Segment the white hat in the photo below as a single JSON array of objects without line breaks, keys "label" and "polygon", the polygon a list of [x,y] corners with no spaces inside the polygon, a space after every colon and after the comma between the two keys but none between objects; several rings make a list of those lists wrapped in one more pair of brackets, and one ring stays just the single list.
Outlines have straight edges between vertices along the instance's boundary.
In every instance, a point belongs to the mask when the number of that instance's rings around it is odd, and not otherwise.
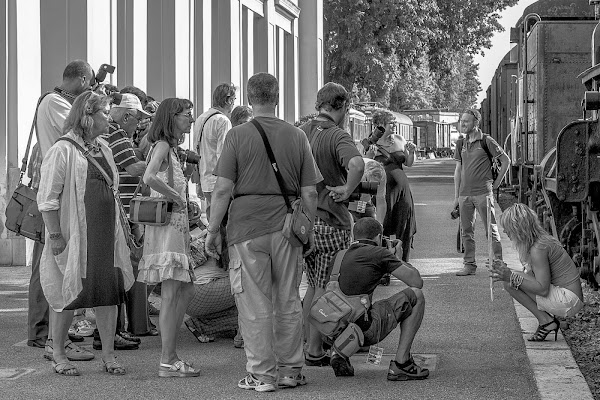
[{"label": "white hat", "polygon": [[139,99],[136,95],[129,93],[121,94],[121,101],[117,104],[113,104],[113,107],[120,108],[134,109],[138,111],[138,115],[140,114],[144,117],[149,117],[153,115],[143,109],[141,103]]}]

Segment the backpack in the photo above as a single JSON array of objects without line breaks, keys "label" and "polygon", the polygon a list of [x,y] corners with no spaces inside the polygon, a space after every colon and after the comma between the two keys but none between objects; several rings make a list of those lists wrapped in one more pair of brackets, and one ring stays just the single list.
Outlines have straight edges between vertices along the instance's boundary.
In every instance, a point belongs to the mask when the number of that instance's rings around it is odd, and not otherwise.
[{"label": "backpack", "polygon": [[[490,161],[493,181],[494,179],[495,181],[499,174],[500,168],[500,163],[498,159],[493,159],[488,147],[487,142],[488,134],[482,133],[481,146],[486,153]],[[459,138],[456,143],[456,150],[459,155],[462,150],[463,143],[465,138]]]},{"label": "backpack", "polygon": [[335,259],[330,280],[326,287],[325,293],[315,300],[312,304],[308,318],[310,323],[322,334],[327,337],[335,340],[349,325],[354,322],[366,312],[370,306],[370,300],[368,295],[361,295],[347,296],[340,289],[338,280],[342,261],[348,249],[338,251]]}]

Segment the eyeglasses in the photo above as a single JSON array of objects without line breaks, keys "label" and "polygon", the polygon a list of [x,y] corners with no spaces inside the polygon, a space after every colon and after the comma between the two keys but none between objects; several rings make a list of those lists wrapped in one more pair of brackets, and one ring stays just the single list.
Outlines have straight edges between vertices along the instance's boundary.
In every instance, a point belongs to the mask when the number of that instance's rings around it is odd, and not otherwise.
[{"label": "eyeglasses", "polygon": [[186,117],[190,120],[194,120],[194,118],[192,114],[193,113],[184,113],[186,114],[180,113],[175,114],[177,115]]}]

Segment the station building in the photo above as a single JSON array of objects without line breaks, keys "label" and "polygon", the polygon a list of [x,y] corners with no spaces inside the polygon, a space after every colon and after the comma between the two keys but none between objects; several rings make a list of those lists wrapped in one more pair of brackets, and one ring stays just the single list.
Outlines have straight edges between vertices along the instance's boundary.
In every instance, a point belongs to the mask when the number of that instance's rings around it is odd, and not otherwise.
[{"label": "station building", "polygon": [[159,101],[168,97],[188,98],[194,102],[194,114],[198,115],[210,107],[212,90],[219,83],[230,82],[238,87],[237,104],[247,104],[245,84],[255,72],[269,72],[278,78],[280,83],[279,117],[291,123],[303,115],[313,113],[317,90],[323,85],[323,0],[0,0],[0,16],[4,29],[0,30],[0,40],[4,48],[0,71],[3,78],[0,82],[0,139],[0,265],[24,265],[26,261],[25,240],[6,230],[4,225],[6,204],[19,179],[19,173],[38,97],[61,83],[64,67],[73,59],[86,59],[96,71],[102,63],[114,65],[117,70],[104,81],[120,88],[129,85],[137,86]]}]

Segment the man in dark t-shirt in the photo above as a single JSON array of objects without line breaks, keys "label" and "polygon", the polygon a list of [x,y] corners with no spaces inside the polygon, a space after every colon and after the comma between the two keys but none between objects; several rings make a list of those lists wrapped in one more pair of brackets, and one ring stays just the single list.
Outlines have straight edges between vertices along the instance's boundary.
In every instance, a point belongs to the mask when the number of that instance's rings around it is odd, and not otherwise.
[{"label": "man in dark t-shirt", "polygon": [[[424,315],[425,300],[422,291],[423,281],[418,271],[410,264],[400,260],[402,249],[401,243],[392,251],[381,246],[383,227],[375,218],[366,217],[357,221],[352,230],[357,243],[352,244],[343,258],[340,268],[339,287],[347,296],[368,294],[371,299],[382,275],[389,273],[409,286],[389,298],[375,302],[367,312],[366,318],[361,317],[355,323],[364,333],[364,345],[369,346],[379,343],[400,324],[401,333],[395,359],[390,362],[387,379],[392,381],[424,379],[428,377],[430,371],[417,365],[412,357],[410,352],[413,341],[420,326]],[[349,359],[332,351],[331,365],[336,376],[354,376],[354,371]]]},{"label": "man in dark t-shirt", "polygon": [[[364,170],[364,161],[351,136],[340,127],[344,121],[350,105],[350,96],[343,86],[329,81],[317,94],[316,109],[320,112],[317,117],[300,128],[307,134],[312,153],[324,180],[317,184],[318,200],[314,231],[314,252],[306,256],[306,273],[309,286],[303,301],[303,313],[306,320],[313,299],[319,297],[324,291],[331,273],[330,262],[338,251],[349,247],[352,219],[346,201],[361,180]],[[328,366],[330,359],[323,350],[321,336],[317,330],[308,325],[305,329],[307,334],[307,345],[306,366]]]}]

